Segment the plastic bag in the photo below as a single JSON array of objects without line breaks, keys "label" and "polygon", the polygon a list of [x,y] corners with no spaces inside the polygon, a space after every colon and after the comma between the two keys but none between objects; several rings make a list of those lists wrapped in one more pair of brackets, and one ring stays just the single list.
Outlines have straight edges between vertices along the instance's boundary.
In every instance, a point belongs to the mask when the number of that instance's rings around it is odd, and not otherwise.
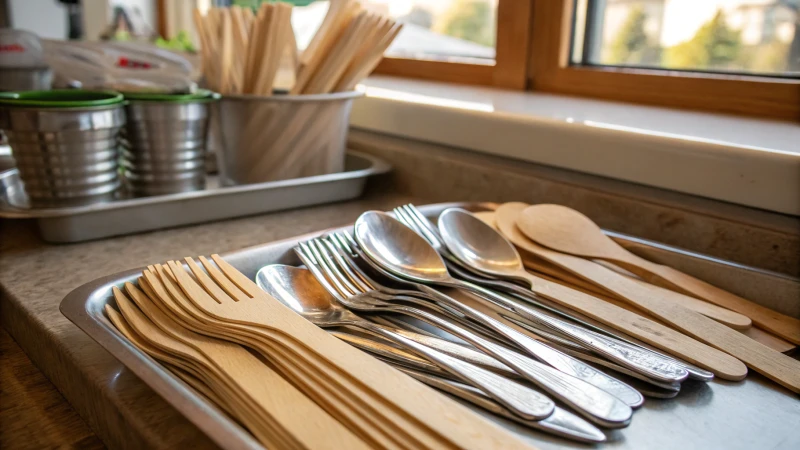
[{"label": "plastic bag", "polygon": [[198,89],[195,80],[197,71],[191,61],[176,53],[156,47],[152,45],[127,42],[90,42],[42,40],[45,60],[55,73],[54,85],[58,87],[79,87],[87,89],[108,89],[131,92],[190,93]]}]

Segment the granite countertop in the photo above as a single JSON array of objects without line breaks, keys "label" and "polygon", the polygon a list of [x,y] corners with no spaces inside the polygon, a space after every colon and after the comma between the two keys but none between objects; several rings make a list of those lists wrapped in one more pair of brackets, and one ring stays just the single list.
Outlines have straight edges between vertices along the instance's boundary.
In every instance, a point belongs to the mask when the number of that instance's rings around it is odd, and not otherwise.
[{"label": "granite countertop", "polygon": [[[60,301],[73,289],[103,276],[161,261],[189,256],[223,253],[353,222],[366,209],[386,210],[403,203],[432,204],[423,197],[397,194],[393,190],[373,187],[366,197],[354,201],[70,245],[48,245],[38,238],[35,223],[27,221],[0,221],[0,321],[34,363],[55,386],[104,443],[111,448],[216,448],[211,441],[112,356],[63,316],[59,310]],[[795,448],[800,435],[791,433],[800,409],[787,392],[757,374],[752,374],[744,384],[716,381],[710,384],[688,382],[679,398],[664,402],[652,401],[637,413],[636,425],[614,435],[607,448],[641,444],[669,449],[677,441],[682,448],[756,448]],[[541,436],[541,448],[562,448],[565,441]],[[680,429],[680,435],[664,433],[664,429]]]},{"label": "granite countertop", "polygon": [[[396,168],[385,182],[370,182],[365,198],[347,202],[70,245],[49,245],[39,238],[33,221],[0,220],[0,323],[104,443],[112,448],[214,448],[214,444],[119,362],[61,314],[58,305],[71,290],[100,277],[165,260],[232,251],[353,222],[366,209],[388,209],[407,202],[421,204],[455,200],[548,202],[564,204],[584,212],[605,228],[744,264],[797,276],[800,269],[798,224],[800,220],[666,192],[652,192],[637,186],[508,161],[502,161],[451,150],[362,134],[357,149],[383,157]],[[616,445],[657,442],[652,424],[664,430],[663,418],[669,416],[683,439],[682,447],[795,448],[800,438],[793,428],[800,416],[800,403],[755,373],[743,386],[717,381],[707,386],[695,383],[672,402],[654,402],[637,413],[636,425],[617,435]],[[759,406],[747,402],[754,396],[765,400]],[[564,441],[555,441],[545,448],[561,448]],[[672,448],[673,441],[665,439],[661,448]]]},{"label": "granite countertop", "polygon": [[371,209],[389,209],[400,204],[420,200],[401,195],[374,192],[365,198],[347,202],[200,225],[70,245],[48,245],[36,235],[35,222],[0,220],[0,318],[2,325],[15,339],[34,363],[56,387],[106,444],[113,448],[213,448],[214,444],[120,363],[62,315],[59,310],[60,301],[73,289],[99,277],[161,261],[192,255],[221,253],[352,222],[361,212]]}]

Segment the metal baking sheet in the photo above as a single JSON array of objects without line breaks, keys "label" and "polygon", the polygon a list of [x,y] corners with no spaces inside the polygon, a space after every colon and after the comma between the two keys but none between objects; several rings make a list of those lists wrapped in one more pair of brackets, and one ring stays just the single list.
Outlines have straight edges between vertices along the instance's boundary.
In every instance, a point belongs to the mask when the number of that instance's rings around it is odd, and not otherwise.
[{"label": "metal baking sheet", "polygon": [[[751,373],[743,383],[716,381],[707,384],[690,381],[685,381],[678,397],[668,400],[648,399],[643,407],[634,414],[633,422],[628,428],[607,432],[610,441],[598,447],[613,449],[754,449],[759,448],[782,449],[800,449],[800,435],[795,428],[800,421],[800,403],[795,395],[755,373]],[[63,314],[113,355],[223,448],[251,448],[258,445],[246,432],[151,358],[134,347],[115,329],[102,311],[106,303],[114,304],[111,287],[134,281],[143,268],[138,268],[105,277],[75,289],[61,302],[60,309]],[[735,288],[744,275],[756,289],[778,297],[777,301],[795,304],[797,297],[788,297],[800,288],[800,280],[617,234],[614,238],[636,252],[676,261],[684,267],[716,271],[722,288]],[[320,234],[314,233],[245,249],[221,255],[230,263],[252,279],[263,265],[275,263],[297,265],[301,264],[291,249],[298,243]],[[588,446],[525,428],[475,409],[480,414],[517,433],[540,449],[584,448]],[[472,204],[439,204],[422,207],[423,214],[434,218],[446,208],[456,206],[475,211],[493,209],[496,205],[488,203]],[[750,298],[760,303],[761,298]]]},{"label": "metal baking sheet", "polygon": [[231,187],[219,187],[218,177],[210,176],[205,190],[178,194],[126,199],[78,207],[42,209],[27,208],[23,187],[15,169],[0,173],[0,218],[19,218],[36,219],[44,241],[56,243],[76,242],[225,219],[353,199],[362,195],[367,177],[388,172],[390,165],[375,156],[348,150],[344,172],[332,174]]}]

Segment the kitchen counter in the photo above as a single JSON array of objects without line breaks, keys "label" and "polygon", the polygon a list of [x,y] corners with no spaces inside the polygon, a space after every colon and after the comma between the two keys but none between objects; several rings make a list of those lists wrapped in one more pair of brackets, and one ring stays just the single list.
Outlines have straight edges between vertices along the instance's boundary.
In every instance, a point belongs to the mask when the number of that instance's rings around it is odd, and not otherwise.
[{"label": "kitchen counter", "polygon": [[105,275],[169,259],[225,252],[352,222],[361,212],[371,209],[385,209],[413,201],[424,203],[418,198],[377,192],[359,200],[317,207],[72,245],[47,245],[37,237],[34,222],[0,220],[0,321],[34,363],[55,386],[105,444],[112,448],[214,448],[214,444],[113,357],[64,317],[58,309],[61,301],[74,288]]},{"label": "kitchen counter", "polygon": [[[364,199],[341,203],[71,245],[48,245],[38,237],[34,222],[0,220],[0,323],[94,432],[109,448],[214,448],[214,444],[112,356],[59,313],[59,303],[72,289],[105,275],[183,256],[222,253],[352,222],[361,212],[371,209],[388,209],[407,202],[421,204],[445,201],[514,201],[562,203],[584,212],[603,227],[736,262],[793,275],[800,275],[800,236],[797,232],[800,219],[626,183],[436,146],[361,132],[352,132],[350,146],[386,159],[396,168],[392,174],[369,182]],[[795,448],[800,435],[786,437],[795,409],[781,420],[773,420],[773,403],[747,413],[774,422],[755,425],[748,414],[733,421],[726,414],[706,420],[702,415],[688,419],[698,406],[711,402],[711,393],[737,389],[729,383],[714,382],[713,389],[698,385],[674,401],[660,403],[637,414],[642,419],[658,422],[658,415],[672,410],[686,411],[684,427],[687,438],[717,433],[721,442],[745,448],[759,435],[775,448]],[[736,395],[713,398],[718,411],[735,411],[746,407]],[[759,395],[777,396],[774,386],[762,384],[764,378],[754,375],[759,381],[749,390]],[[648,434],[647,427],[616,434],[619,440]]]}]

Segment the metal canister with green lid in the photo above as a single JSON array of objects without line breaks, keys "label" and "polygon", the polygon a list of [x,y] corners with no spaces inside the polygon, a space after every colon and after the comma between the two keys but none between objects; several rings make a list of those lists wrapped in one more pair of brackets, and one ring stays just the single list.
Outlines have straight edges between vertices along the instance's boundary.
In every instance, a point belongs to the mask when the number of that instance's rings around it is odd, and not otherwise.
[{"label": "metal canister with green lid", "polygon": [[32,207],[57,207],[74,206],[112,200],[121,185],[119,170],[119,133],[125,123],[124,99],[121,94],[110,91],[54,90],[0,93],[0,127],[7,135],[14,159],[30,203]]},{"label": "metal canister with green lid", "polygon": [[201,90],[191,94],[125,93],[128,122],[123,132],[123,151],[122,164],[127,184],[133,195],[142,196],[171,194],[204,189],[206,176],[205,166],[210,103],[218,99],[218,95],[209,91]]}]

